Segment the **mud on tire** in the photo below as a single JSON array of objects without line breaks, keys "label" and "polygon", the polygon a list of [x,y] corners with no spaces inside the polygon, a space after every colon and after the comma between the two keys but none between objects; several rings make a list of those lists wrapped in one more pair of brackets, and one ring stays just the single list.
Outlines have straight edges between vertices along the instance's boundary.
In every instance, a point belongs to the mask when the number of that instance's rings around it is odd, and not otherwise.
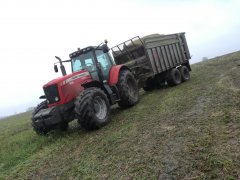
[{"label": "mud on tire", "polygon": [[94,88],[89,88],[80,93],[80,95],[76,98],[75,105],[75,111],[78,121],[82,127],[86,130],[91,130],[98,129],[106,124],[110,119],[110,105],[107,97],[105,93],[100,88],[92,87]]},{"label": "mud on tire", "polygon": [[129,107],[134,105],[138,102],[139,98],[139,92],[137,83],[135,78],[132,73],[128,70],[122,70],[119,75],[119,77],[117,85],[119,92],[120,97],[120,101],[118,102],[119,106],[124,108]]},{"label": "mud on tire", "polygon": [[184,82],[190,79],[190,75],[189,70],[186,66],[181,66],[183,67],[180,67],[179,71],[180,71],[182,79],[183,83]]},{"label": "mud on tire", "polygon": [[181,78],[181,74],[179,70],[176,68],[174,68],[170,70],[167,82],[169,84],[167,85],[174,86],[180,84],[182,82]]},{"label": "mud on tire", "polygon": [[32,126],[34,131],[39,135],[45,135],[51,130],[47,127],[38,127],[35,122],[33,117],[40,111],[43,109],[44,109],[48,108],[47,103],[47,101],[44,101],[39,104],[37,106],[33,111],[32,114],[32,119],[31,117],[32,122]]}]

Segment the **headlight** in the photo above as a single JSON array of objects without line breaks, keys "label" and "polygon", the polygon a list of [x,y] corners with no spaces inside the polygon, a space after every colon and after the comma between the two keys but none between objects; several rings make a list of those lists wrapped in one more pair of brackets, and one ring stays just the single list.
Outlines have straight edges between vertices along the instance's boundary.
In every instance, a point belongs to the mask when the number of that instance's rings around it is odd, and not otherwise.
[{"label": "headlight", "polygon": [[56,103],[59,99],[58,97],[55,97],[55,98]]}]

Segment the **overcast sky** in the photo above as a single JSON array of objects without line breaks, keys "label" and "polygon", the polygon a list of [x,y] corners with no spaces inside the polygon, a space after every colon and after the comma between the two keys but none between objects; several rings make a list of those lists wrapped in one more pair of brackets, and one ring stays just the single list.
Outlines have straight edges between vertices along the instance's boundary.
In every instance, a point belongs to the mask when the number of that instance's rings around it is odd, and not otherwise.
[{"label": "overcast sky", "polygon": [[53,57],[57,55],[64,59],[68,59],[71,52],[76,50],[78,47],[83,48],[90,45],[97,45],[105,39],[109,40],[109,46],[113,46],[137,35],[142,36],[154,33],[167,34],[181,32],[186,32],[186,36],[192,58],[190,62],[193,63],[200,61],[203,57],[207,57],[211,58],[220,55],[240,50],[240,0],[184,0],[180,1],[176,0],[132,0],[120,0],[116,1],[112,0],[91,1],[71,0],[41,0],[37,1],[29,0],[9,0],[0,2],[0,80],[1,84],[0,95],[0,117],[24,111],[29,107],[39,103],[38,97],[43,94],[42,86],[52,79],[61,75],[60,73],[56,74],[53,70],[53,63],[57,60]]}]

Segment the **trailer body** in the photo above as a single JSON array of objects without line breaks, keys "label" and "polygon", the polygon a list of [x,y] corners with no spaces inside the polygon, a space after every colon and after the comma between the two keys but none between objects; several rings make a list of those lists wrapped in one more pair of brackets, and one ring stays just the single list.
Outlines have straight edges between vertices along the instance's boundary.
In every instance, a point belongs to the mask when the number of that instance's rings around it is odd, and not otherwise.
[{"label": "trailer body", "polygon": [[166,79],[168,74],[169,70],[182,66],[186,66],[191,72],[191,68],[189,63],[190,55],[189,50],[185,36],[185,33],[177,33],[175,34],[163,35],[155,34],[147,36],[140,38],[139,36],[135,37],[116,46],[112,48],[112,53],[116,64],[126,64],[132,71],[135,75],[138,81],[139,87],[143,86],[146,80],[153,78],[156,76],[161,79]]}]

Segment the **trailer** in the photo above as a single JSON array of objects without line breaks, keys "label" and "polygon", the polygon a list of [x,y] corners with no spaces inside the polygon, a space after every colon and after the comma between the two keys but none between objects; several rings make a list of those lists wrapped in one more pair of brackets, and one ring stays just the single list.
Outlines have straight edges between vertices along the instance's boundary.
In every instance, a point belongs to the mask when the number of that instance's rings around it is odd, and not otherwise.
[{"label": "trailer", "polygon": [[149,90],[160,84],[164,84],[166,82],[170,85],[177,85],[184,81],[188,80],[190,77],[189,71],[192,71],[189,63],[189,59],[191,59],[187,42],[185,37],[185,33],[176,33],[174,34],[164,35],[154,34],[146,36],[142,38],[137,36],[118,45],[112,48],[111,48],[114,59],[117,65],[124,64],[129,67],[135,76],[137,80],[139,87],[143,87],[145,90]]}]

